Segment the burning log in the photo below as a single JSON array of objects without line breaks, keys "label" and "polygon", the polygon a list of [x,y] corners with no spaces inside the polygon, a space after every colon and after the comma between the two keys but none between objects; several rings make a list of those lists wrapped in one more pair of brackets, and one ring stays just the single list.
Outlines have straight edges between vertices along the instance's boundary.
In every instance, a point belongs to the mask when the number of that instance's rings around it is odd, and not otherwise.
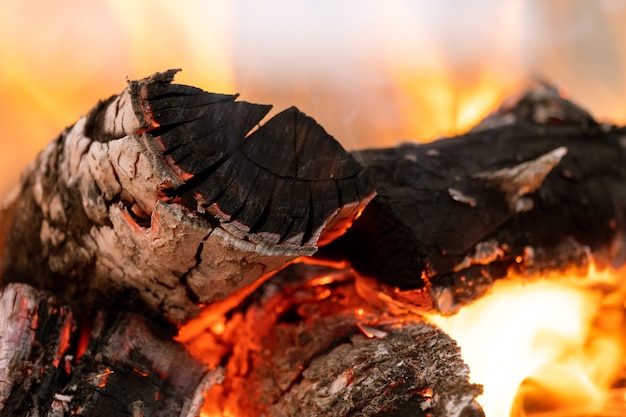
[{"label": "burning log", "polygon": [[28,416],[39,415],[56,416],[73,415],[96,416],[141,416],[145,415],[178,416],[196,416],[203,401],[202,390],[219,381],[219,370],[209,371],[202,363],[191,357],[185,348],[171,339],[172,333],[138,315],[114,311],[100,312],[87,327],[87,321],[76,316],[71,309],[49,293],[37,290],[28,285],[14,283],[5,287],[0,295],[0,323],[4,332],[0,338],[0,416]]},{"label": "burning log", "polygon": [[[255,129],[270,108],[172,83],[173,70],[138,81],[99,105],[51,144],[24,175],[23,183],[0,215],[0,259],[4,289],[1,315],[7,330],[0,341],[5,368],[0,389],[0,415],[59,415],[64,412],[86,415],[196,415],[207,390],[204,411],[239,415],[363,415],[470,416],[482,414],[474,400],[481,388],[468,382],[468,371],[453,340],[409,311],[451,311],[483,294],[495,280],[512,271],[527,275],[549,268],[586,266],[591,256],[597,263],[621,265],[626,260],[624,171],[626,130],[598,125],[583,110],[549,96],[532,97],[488,119],[489,129],[430,144],[348,153],[313,120],[292,107]],[[290,262],[311,255],[324,244],[317,257],[345,262],[341,268]],[[175,326],[186,323],[177,336]]]},{"label": "burning log", "polygon": [[201,306],[223,298],[302,255],[311,255],[318,247],[344,231],[374,193],[359,164],[312,119],[293,108],[285,110],[251,133],[272,107],[235,101],[237,96],[210,94],[192,87],[171,84],[175,70],[130,83],[125,92],[102,102],[43,151],[35,164],[26,172],[18,195],[2,215],[1,275],[4,282],[25,282],[53,292],[65,300],[79,301],[85,308],[113,305],[123,308],[143,304],[150,313],[181,323],[197,314]]},{"label": "burning log", "polygon": [[[270,108],[236,101],[235,97],[209,94],[193,88],[171,84],[173,71],[131,83],[123,93],[106,100],[52,143],[25,174],[21,188],[3,210],[1,250],[5,328],[13,329],[2,338],[6,367],[1,403],[4,415],[60,414],[107,415],[196,415],[203,392],[221,379],[220,362],[227,364],[228,381],[217,390],[239,407],[240,416],[253,415],[261,409],[269,415],[290,415],[308,409],[328,415],[343,415],[347,409],[365,415],[398,414],[416,406],[420,414],[480,410],[472,403],[481,388],[468,383],[468,371],[454,342],[446,334],[416,319],[400,328],[382,322],[375,334],[386,336],[371,340],[359,333],[359,327],[367,334],[374,329],[357,317],[353,305],[343,304],[341,309],[332,309],[337,297],[350,299],[369,316],[376,314],[355,293],[350,279],[337,285],[337,295],[316,305],[304,302],[319,290],[301,269],[278,277],[253,296],[232,293],[302,255],[308,255],[343,232],[375,193],[358,163],[311,119],[290,108],[246,136]],[[224,317],[243,315],[250,317],[238,338],[282,336],[279,343],[242,355],[246,348],[230,340],[215,340],[210,350],[221,354],[219,362],[190,358],[185,345],[174,341],[171,322],[180,323],[194,317],[207,302]],[[266,303],[279,302],[286,311],[321,308],[303,323],[280,324],[290,313],[270,315]],[[295,337],[319,340],[305,352],[281,342]],[[234,387],[252,384],[259,387],[251,403]],[[275,369],[281,374],[277,386],[263,379]],[[255,372],[241,372],[240,363],[255,362]],[[329,366],[342,372],[333,376],[343,387],[327,379]],[[291,360],[277,369],[280,359],[288,350]],[[304,297],[288,298],[299,286]],[[278,290],[278,301],[267,299]],[[334,321],[335,331],[324,334]],[[91,318],[78,323],[73,317]],[[273,358],[262,363],[268,351]],[[235,304],[229,311],[220,306]],[[334,405],[348,399],[340,409]]]},{"label": "burning log", "polygon": [[171,331],[136,314],[112,311],[98,313],[91,322],[79,319],[55,297],[24,284],[8,284],[0,295],[0,320],[5,330],[0,342],[1,351],[0,416],[52,415],[169,416],[196,416],[204,404],[205,411],[219,415],[227,411],[238,416],[278,416],[311,415],[343,416],[351,412],[361,415],[438,415],[455,416],[481,412],[473,400],[481,388],[467,381],[469,370],[460,357],[459,349],[449,336],[415,316],[391,317],[364,302],[355,292],[350,271],[299,264],[282,271],[242,302],[218,315],[211,308],[202,314],[215,317],[214,323],[203,318],[200,329],[189,328],[174,341]]},{"label": "burning log", "polygon": [[618,267],[626,263],[626,150],[626,129],[598,124],[584,111],[570,102],[562,99],[547,85],[525,94],[516,104],[504,107],[484,121],[477,129],[465,135],[421,145],[407,144],[391,149],[367,150],[355,153],[376,188],[378,195],[346,234],[323,250],[320,255],[333,259],[348,259],[359,273],[376,279],[373,283],[379,291],[423,310],[435,308],[444,313],[451,313],[487,292],[494,281],[511,273],[524,276],[534,276],[546,271],[564,270],[575,266],[586,272],[591,259],[600,268],[608,266]]},{"label": "burning log", "polygon": [[370,416],[459,416],[480,415],[480,409],[472,400],[482,392],[480,386],[468,383],[469,370],[462,360],[457,345],[446,334],[414,315],[395,316],[366,302],[356,293],[351,270],[301,263],[287,267],[244,301],[218,316],[210,308],[196,324],[185,328],[179,338],[188,345],[196,357],[212,358],[212,364],[223,363],[225,367],[224,383],[209,391],[205,408],[208,415],[267,416],[295,416],[304,415],[337,416],[355,415]]}]

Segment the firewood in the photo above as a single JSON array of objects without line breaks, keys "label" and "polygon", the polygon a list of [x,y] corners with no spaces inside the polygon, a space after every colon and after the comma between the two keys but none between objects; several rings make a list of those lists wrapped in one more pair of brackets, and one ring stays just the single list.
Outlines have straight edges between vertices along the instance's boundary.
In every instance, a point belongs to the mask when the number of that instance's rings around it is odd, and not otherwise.
[{"label": "firewood", "polygon": [[203,403],[203,391],[221,380],[220,369],[210,370],[201,362],[190,356],[184,346],[173,341],[170,332],[138,315],[111,311],[98,313],[90,324],[79,319],[68,306],[47,292],[37,290],[25,284],[14,283],[5,287],[0,294],[0,323],[3,330],[0,341],[0,416],[22,417],[39,415],[53,417],[72,415],[95,416],[140,416],[144,415],[194,417]]},{"label": "firewood", "polygon": [[136,314],[117,311],[103,311],[88,319],[78,317],[72,309],[50,294],[25,284],[11,283],[0,294],[0,322],[4,330],[0,339],[0,416],[25,417],[34,415],[133,416],[191,417],[199,415],[200,409],[220,415],[230,412],[238,416],[293,416],[300,415],[343,416],[351,413],[366,416],[454,416],[483,415],[474,399],[481,391],[481,387],[468,382],[469,369],[461,358],[459,349],[449,336],[416,316],[393,316],[370,305],[357,295],[351,270],[314,265],[296,264],[280,272],[242,301],[216,314],[209,307],[190,330],[172,339],[172,330]]},{"label": "firewood", "polygon": [[468,134],[427,144],[406,144],[390,149],[367,150],[354,153],[377,188],[378,195],[344,236],[324,249],[320,256],[335,259],[349,259],[360,274],[377,279],[371,281],[378,290],[423,310],[435,308],[444,313],[451,313],[487,292],[495,280],[513,273],[530,277],[546,272],[575,268],[583,275],[592,260],[599,268],[622,266],[626,261],[626,128],[598,124],[579,107],[561,98],[545,85],[524,95],[518,102],[501,109]]},{"label": "firewood", "polygon": [[259,123],[272,107],[236,101],[237,96],[206,93],[198,88],[172,84],[175,69],[133,82],[122,93],[102,102],[47,147],[23,176],[22,186],[0,216],[2,282],[27,282],[87,308],[113,306],[146,311],[179,323],[197,314],[203,305],[219,300],[302,255],[309,255],[344,231],[375,193],[357,162],[317,123],[294,108],[283,111],[260,127]]},{"label": "firewood", "polygon": [[284,417],[305,415],[326,416],[441,416],[482,415],[473,399],[481,393],[481,387],[468,381],[469,369],[462,361],[457,344],[446,334],[414,315],[395,316],[364,301],[356,292],[353,275],[349,269],[337,269],[319,265],[295,264],[282,271],[246,299],[223,314],[214,315],[210,309],[198,321],[199,327],[180,335],[180,339],[190,346],[196,357],[212,358],[212,364],[223,363],[225,368],[223,384],[215,386],[208,392],[206,410],[209,415],[266,416]]},{"label": "firewood", "polygon": [[[196,416],[206,395],[205,410],[238,416],[351,415],[480,416],[482,412],[474,400],[482,389],[468,380],[469,371],[452,339],[410,311],[421,310],[451,312],[487,291],[495,280],[512,272],[530,275],[544,270],[589,265],[621,265],[626,259],[625,129],[599,125],[584,111],[548,91],[526,97],[487,119],[476,132],[426,145],[406,144],[393,149],[360,151],[351,156],[314,121],[292,107],[258,127],[270,108],[171,83],[175,70],[130,83],[125,91],[101,103],[47,147],[24,175],[22,184],[0,212],[0,257],[3,288],[0,298],[0,415]],[[341,268],[311,264],[328,258],[346,263]],[[176,327],[203,312],[175,337]],[[314,261],[302,261],[322,247]]]}]

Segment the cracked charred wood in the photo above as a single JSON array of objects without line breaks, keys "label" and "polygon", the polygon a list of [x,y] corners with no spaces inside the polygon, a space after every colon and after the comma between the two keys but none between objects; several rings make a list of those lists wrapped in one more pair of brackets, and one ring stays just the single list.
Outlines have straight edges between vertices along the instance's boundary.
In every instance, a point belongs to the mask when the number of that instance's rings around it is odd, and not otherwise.
[{"label": "cracked charred wood", "polygon": [[351,270],[299,263],[290,266],[278,273],[242,302],[216,314],[209,308],[182,330],[179,339],[187,345],[195,356],[208,361],[209,367],[224,364],[224,381],[208,390],[204,411],[209,415],[264,416],[283,417],[305,415],[328,416],[442,416],[451,417],[484,415],[474,400],[482,391],[482,387],[468,382],[469,368],[461,359],[460,350],[454,341],[439,329],[425,322],[417,314],[390,315],[388,310],[373,306],[358,295]]},{"label": "cracked charred wood", "polygon": [[323,257],[349,260],[362,275],[375,278],[376,294],[387,294],[415,308],[425,310],[434,308],[449,314],[488,291],[494,280],[505,276],[511,271],[524,276],[535,275],[547,270],[560,270],[573,267],[583,274],[591,260],[600,267],[623,265],[626,257],[626,129],[598,124],[583,110],[561,98],[550,88],[543,86],[487,118],[476,130],[465,135],[424,144],[404,144],[393,149],[356,151],[355,156],[366,168],[366,172],[376,187],[378,195],[346,234],[319,253]]},{"label": "cracked charred wood", "polygon": [[183,345],[172,340],[172,334],[142,317],[130,313],[112,312],[101,312],[90,322],[78,319],[71,309],[47,292],[38,290],[26,284],[14,283],[5,286],[0,295],[0,325],[3,330],[0,336],[0,416],[60,416],[76,415],[91,416],[170,416],[195,417],[203,403],[203,391],[221,380],[220,369],[210,370],[201,362],[191,357]]},{"label": "cracked charred wood", "polygon": [[196,88],[172,83],[175,69],[142,80],[129,82],[127,90],[102,102],[46,148],[23,176],[21,187],[0,216],[2,235],[0,251],[2,282],[28,282],[39,288],[49,290],[64,300],[102,309],[112,306],[145,310],[180,323],[197,314],[201,306],[221,299],[302,255],[309,255],[344,231],[375,192],[357,162],[317,122],[291,107],[259,126],[271,107],[236,100],[237,96],[208,93]]}]

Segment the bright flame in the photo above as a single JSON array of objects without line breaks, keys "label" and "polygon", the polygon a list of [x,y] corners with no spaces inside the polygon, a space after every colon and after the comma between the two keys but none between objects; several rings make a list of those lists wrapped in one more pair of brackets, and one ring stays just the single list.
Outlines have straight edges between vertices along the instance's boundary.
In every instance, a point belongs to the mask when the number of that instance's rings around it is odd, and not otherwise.
[{"label": "bright flame", "polygon": [[[473,82],[466,83],[447,73],[444,65],[438,70],[434,70],[431,76],[425,77],[417,77],[413,74],[402,71],[396,73],[397,84],[394,90],[402,117],[408,131],[416,133],[418,138],[424,138],[431,139],[443,136],[452,136],[465,133],[491,112],[519,85],[518,81],[500,79],[497,74],[486,71],[478,76]],[[422,109],[416,113],[415,109]]]},{"label": "bright flame", "polygon": [[478,399],[488,417],[526,416],[539,411],[558,409],[561,417],[569,409],[576,409],[576,415],[589,415],[602,409],[611,385],[623,366],[624,342],[623,324],[625,292],[617,286],[618,274],[606,271],[599,273],[592,268],[587,278],[570,277],[543,279],[523,284],[517,280],[496,282],[491,294],[464,308],[456,315],[449,317],[434,316],[429,318],[452,336],[461,346],[463,356],[469,365],[473,382],[484,384],[484,395]]}]

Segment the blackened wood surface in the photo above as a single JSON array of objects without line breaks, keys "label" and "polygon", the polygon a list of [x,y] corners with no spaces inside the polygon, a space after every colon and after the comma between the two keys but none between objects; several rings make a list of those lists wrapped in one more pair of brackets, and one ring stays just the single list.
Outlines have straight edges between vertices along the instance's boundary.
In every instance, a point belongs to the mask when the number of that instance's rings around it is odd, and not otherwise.
[{"label": "blackened wood surface", "polygon": [[93,110],[49,145],[24,175],[20,191],[0,214],[2,235],[0,254],[2,281],[25,281],[92,310],[113,307],[146,312],[182,323],[206,305],[223,298],[302,255],[309,255],[344,231],[375,192],[357,162],[319,124],[293,107],[284,111],[261,126],[260,122],[272,106],[236,101],[237,96],[208,93],[193,87],[171,84],[175,70],[132,82],[122,93],[98,104]]},{"label": "blackened wood surface", "polygon": [[69,307],[48,293],[36,290],[26,284],[9,284],[0,294],[0,321],[3,330],[0,343],[2,365],[0,387],[0,416],[60,416],[75,415],[121,417],[146,415],[191,417],[197,415],[203,399],[201,390],[220,380],[217,371],[211,371],[201,362],[191,357],[182,345],[173,341],[171,332],[139,316],[116,312],[101,313],[91,321],[77,318]]},{"label": "blackened wood surface", "polygon": [[280,272],[242,302],[214,315],[210,307],[196,323],[192,322],[174,341],[171,330],[137,315],[112,311],[102,312],[91,318],[78,318],[70,308],[51,295],[24,284],[8,284],[0,295],[0,322],[4,330],[0,338],[0,416],[69,415],[123,417],[147,416],[190,417],[199,415],[202,407],[209,415],[266,416],[318,415],[323,416],[483,416],[474,399],[481,393],[481,387],[468,381],[469,368],[462,360],[457,344],[440,330],[412,315],[390,316],[358,297],[351,271],[315,265],[296,264]]},{"label": "blackened wood surface", "polygon": [[[444,312],[450,312],[487,291],[493,280],[502,277],[511,269],[527,274],[574,264],[584,267],[592,257],[599,266],[622,265],[626,257],[626,129],[583,123],[538,124],[524,119],[513,123],[427,144],[405,144],[395,148],[356,152],[355,156],[365,167],[379,194],[345,236],[325,249],[321,256],[348,258],[359,272],[401,290],[420,289],[429,292],[436,305]],[[511,204],[511,200],[498,184],[487,177],[499,170],[513,168],[562,147],[566,148],[566,153],[536,190],[525,193],[516,202],[517,210]]]}]

